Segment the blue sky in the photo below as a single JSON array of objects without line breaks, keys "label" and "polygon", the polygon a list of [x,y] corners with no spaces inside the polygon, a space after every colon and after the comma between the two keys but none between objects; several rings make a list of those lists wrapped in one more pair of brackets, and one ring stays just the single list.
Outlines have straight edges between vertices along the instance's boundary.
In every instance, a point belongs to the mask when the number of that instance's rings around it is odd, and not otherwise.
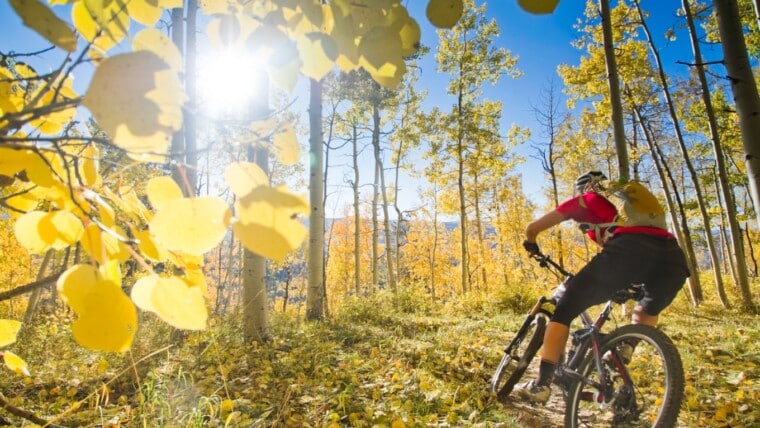
[{"label": "blue sky", "polygon": [[[503,78],[497,86],[483,88],[488,99],[502,101],[504,108],[502,129],[505,133],[513,123],[531,128],[537,127],[533,106],[540,106],[539,93],[550,85],[551,79],[557,85],[562,84],[555,70],[561,64],[577,65],[583,53],[571,46],[571,41],[579,36],[574,24],[583,17],[586,2],[582,0],[561,0],[554,13],[547,15],[536,15],[525,12],[517,4],[517,0],[494,0],[487,3],[487,16],[496,20],[502,33],[495,43],[507,49],[519,58],[517,66],[524,74],[520,79]],[[676,41],[667,41],[664,36],[666,30],[684,21],[676,15],[682,3],[676,0],[640,0],[642,8],[650,13],[650,18],[647,22],[668,73],[686,73],[686,66],[677,64],[676,61],[692,62],[692,55],[688,35],[684,30],[678,31]],[[541,142],[540,132],[534,129],[530,143],[516,149],[527,161],[520,169],[524,178],[524,191],[536,202],[543,203],[542,187],[549,185],[538,161],[529,157],[535,152],[529,144]],[[430,103],[435,103],[445,110],[455,101],[444,93],[449,77],[435,73],[434,59],[423,61],[422,84],[429,89]],[[409,1],[410,14],[416,18],[422,27],[423,43],[430,46],[438,45],[436,31],[427,22],[424,12],[426,1]],[[719,50],[702,48],[706,61],[720,59],[722,54]],[[416,192],[410,190],[405,197],[410,198],[416,197]],[[409,206],[414,206],[415,201],[409,201]],[[610,0],[613,6],[618,3],[614,0]]]},{"label": "blue sky", "polygon": [[[539,104],[538,95],[542,89],[546,88],[552,78],[559,84],[556,69],[560,63],[577,65],[582,53],[574,49],[569,43],[578,35],[573,25],[583,14],[585,0],[561,0],[555,12],[550,15],[532,15],[519,8],[516,0],[496,0],[488,3],[487,16],[496,19],[501,31],[497,44],[506,48],[520,58],[517,65],[523,72],[523,77],[516,80],[505,78],[494,88],[484,88],[489,99],[502,101],[504,106],[503,131],[507,131],[513,122],[525,127],[536,126],[532,106]],[[669,72],[686,72],[686,66],[675,64],[679,60],[689,62],[692,57],[687,34],[681,30],[675,43],[666,41],[663,36],[665,30],[681,20],[675,15],[681,4],[676,0],[641,0],[642,7],[650,12],[652,17],[648,23],[655,37],[665,65]],[[0,50],[6,53],[11,49],[18,52],[30,52],[49,45],[32,31],[23,27],[20,20],[10,7],[7,1],[0,1]],[[435,69],[433,49],[428,60],[423,62],[422,84],[428,88],[430,96],[429,104],[436,104],[446,111],[454,99],[447,98],[445,93],[448,77],[438,74]],[[436,46],[438,36],[425,17],[425,6],[427,2],[423,0],[413,0],[408,2],[409,13],[415,17],[422,27],[423,43],[429,46]],[[526,184],[525,189],[533,199],[541,199],[540,186],[546,183],[538,161],[529,158],[523,169]],[[402,194],[405,206],[412,207],[417,204],[417,183],[408,182],[403,184],[405,190]],[[707,61],[721,58],[721,52],[706,50],[704,53]],[[68,8],[55,7],[55,11],[63,18],[68,19]],[[51,69],[60,65],[59,59],[48,63],[42,62],[41,67]],[[519,151],[527,158],[532,152],[529,147],[522,147]],[[534,138],[533,143],[541,141]]]}]

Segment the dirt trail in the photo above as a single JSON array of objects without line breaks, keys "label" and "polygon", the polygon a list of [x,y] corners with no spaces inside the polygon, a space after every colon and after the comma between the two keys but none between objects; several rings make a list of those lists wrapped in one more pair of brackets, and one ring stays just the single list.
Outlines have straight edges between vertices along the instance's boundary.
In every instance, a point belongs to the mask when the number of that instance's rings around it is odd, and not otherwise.
[{"label": "dirt trail", "polygon": [[[527,428],[537,428],[560,427],[564,427],[564,421],[565,403],[562,395],[562,391],[557,385],[553,385],[551,398],[545,405],[535,404],[520,401],[511,393],[504,404],[506,408],[515,410],[520,415],[519,419],[522,425]],[[535,360],[519,383],[526,382],[537,377],[538,372]]]}]

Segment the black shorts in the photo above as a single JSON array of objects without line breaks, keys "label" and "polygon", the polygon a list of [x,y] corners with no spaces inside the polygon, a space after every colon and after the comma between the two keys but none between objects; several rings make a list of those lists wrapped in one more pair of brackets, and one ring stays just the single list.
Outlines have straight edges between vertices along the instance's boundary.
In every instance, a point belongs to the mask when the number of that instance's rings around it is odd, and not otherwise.
[{"label": "black shorts", "polygon": [[612,237],[598,254],[573,277],[565,283],[567,290],[556,306],[552,321],[567,325],[589,307],[608,301],[616,291],[627,288],[632,283],[644,283],[646,292],[639,304],[651,315],[657,315],[672,302],[689,275],[688,267],[684,254],[675,239],[645,234],[620,234]]}]

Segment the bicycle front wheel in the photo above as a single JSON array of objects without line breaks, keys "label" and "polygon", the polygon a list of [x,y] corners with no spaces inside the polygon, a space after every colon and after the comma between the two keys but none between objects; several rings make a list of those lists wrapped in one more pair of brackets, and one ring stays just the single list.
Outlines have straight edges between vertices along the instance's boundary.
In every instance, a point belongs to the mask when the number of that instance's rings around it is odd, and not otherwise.
[{"label": "bicycle front wheel", "polygon": [[542,344],[547,321],[546,317],[541,312],[532,319],[527,319],[513,340],[504,350],[504,354],[491,380],[491,392],[496,393],[500,400],[509,395],[516,383],[520,380]]},{"label": "bicycle front wheel", "polygon": [[[611,427],[672,427],[676,424],[684,392],[684,376],[682,362],[677,349],[668,336],[653,327],[641,325],[627,325],[613,331],[601,341],[601,355],[605,355],[602,363],[607,373],[606,396],[598,385],[603,384],[596,361],[591,354],[582,364],[580,371],[584,378],[572,384],[568,390],[565,423],[566,427],[606,426]],[[635,343],[629,360],[620,349]]]}]

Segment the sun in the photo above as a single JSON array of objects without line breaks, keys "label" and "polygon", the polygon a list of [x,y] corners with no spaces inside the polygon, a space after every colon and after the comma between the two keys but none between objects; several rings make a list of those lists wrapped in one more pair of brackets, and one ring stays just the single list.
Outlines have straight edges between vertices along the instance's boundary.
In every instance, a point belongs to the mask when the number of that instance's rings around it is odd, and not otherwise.
[{"label": "sun", "polygon": [[256,97],[264,97],[267,93],[262,76],[263,72],[258,58],[244,50],[227,49],[206,55],[199,66],[198,81],[199,110],[214,117],[246,117]]}]

